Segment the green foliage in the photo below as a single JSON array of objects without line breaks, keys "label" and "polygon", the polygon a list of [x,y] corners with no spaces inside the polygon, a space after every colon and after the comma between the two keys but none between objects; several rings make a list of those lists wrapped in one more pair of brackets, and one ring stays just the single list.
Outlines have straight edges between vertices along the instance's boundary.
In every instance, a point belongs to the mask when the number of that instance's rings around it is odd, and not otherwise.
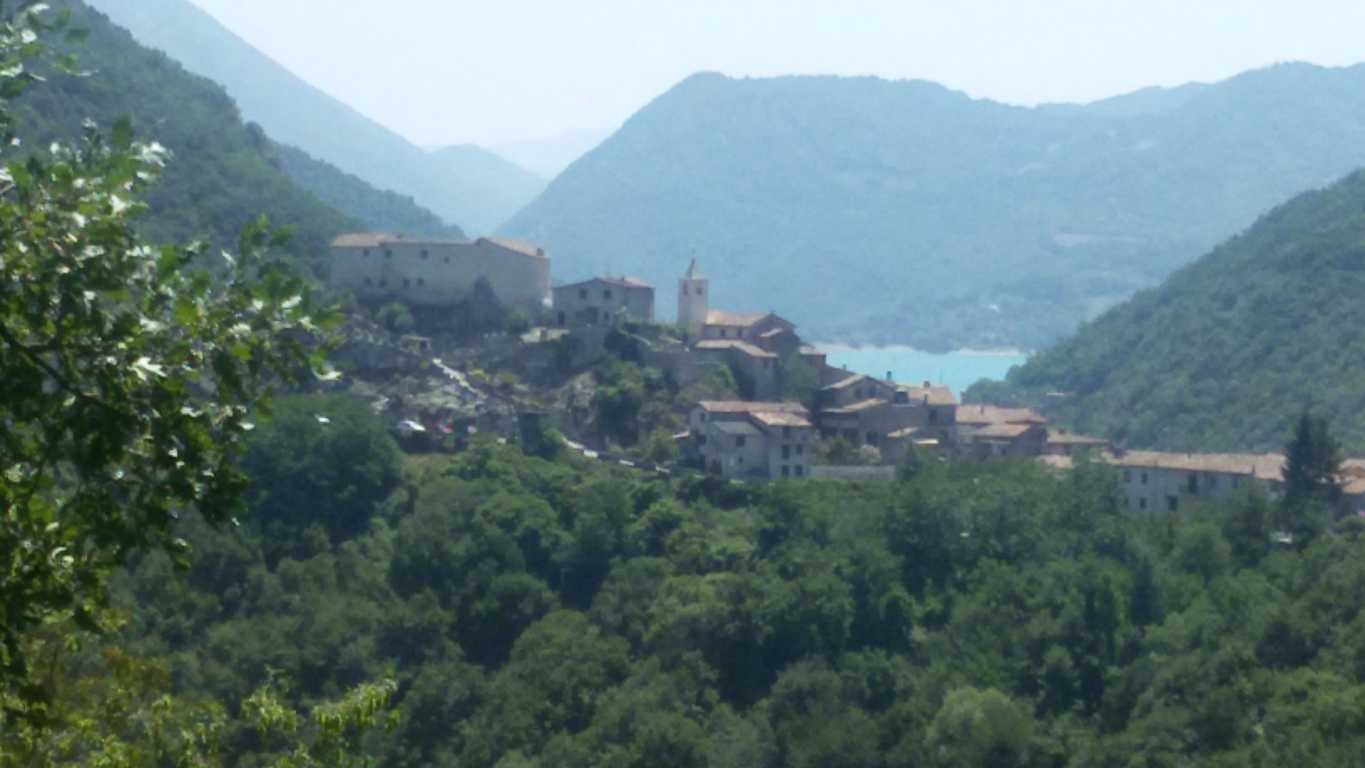
[{"label": "green foliage", "polygon": [[[1211,86],[1136,94],[1093,105],[1024,108],[977,100],[931,83],[835,77],[731,78],[712,73],[690,77],[643,109],[504,226],[505,231],[554,244],[555,258],[584,274],[607,274],[624,263],[655,285],[672,285],[694,253],[711,278],[712,306],[746,309],[777,308],[799,324],[808,338],[908,344],[927,350],[1012,346],[1036,350],[1067,336],[1098,310],[1148,287],[1252,223],[1255,217],[1291,196],[1365,165],[1365,145],[1358,140],[1365,114],[1365,66],[1337,69],[1284,65],[1248,73]],[[1172,334],[1197,358],[1210,335]],[[1303,297],[1305,307],[1322,307],[1306,293],[1284,286],[1282,295]],[[1255,360],[1268,345],[1245,350]],[[1205,382],[1231,381],[1212,373]]]},{"label": "green foliage", "polygon": [[1341,495],[1340,480],[1343,457],[1340,445],[1333,435],[1326,419],[1305,412],[1300,418],[1293,438],[1285,448],[1284,489],[1283,501],[1285,524],[1302,532],[1310,526],[1305,525],[1314,514],[1334,508]]},{"label": "green foliage", "polygon": [[1302,195],[1269,213],[1250,229],[1171,277],[1162,287],[1141,294],[1084,327],[1077,336],[1035,356],[1008,376],[1014,399],[1034,399],[1052,391],[1067,393],[1056,405],[1057,419],[1080,430],[1119,439],[1132,446],[1198,451],[1281,450],[1306,406],[1330,423],[1348,452],[1365,451],[1365,420],[1360,417],[1365,384],[1357,372],[1365,368],[1365,341],[1347,330],[1365,324],[1365,309],[1355,298],[1365,291],[1364,242],[1365,173],[1357,173],[1325,189]]},{"label": "green foliage", "polygon": [[411,312],[406,304],[394,301],[386,303],[377,310],[375,317],[377,322],[392,333],[403,334],[409,333],[415,328],[416,322]]},{"label": "green foliage", "polygon": [[137,230],[154,242],[206,240],[210,252],[234,247],[239,231],[264,212],[293,234],[286,251],[296,257],[310,259],[321,256],[334,235],[359,226],[298,187],[272,164],[272,149],[266,137],[244,124],[233,102],[219,86],[188,73],[160,52],[140,47],[128,34],[78,0],[55,0],[54,8],[71,12],[73,26],[88,31],[81,41],[66,44],[78,60],[78,68],[93,75],[63,74],[40,64],[37,71],[47,78],[42,87],[30,89],[10,106],[25,146],[36,151],[58,141],[70,146],[80,142],[87,120],[106,127],[130,115],[135,132],[153,136],[173,157],[156,185],[145,191],[148,208],[137,220]]}]

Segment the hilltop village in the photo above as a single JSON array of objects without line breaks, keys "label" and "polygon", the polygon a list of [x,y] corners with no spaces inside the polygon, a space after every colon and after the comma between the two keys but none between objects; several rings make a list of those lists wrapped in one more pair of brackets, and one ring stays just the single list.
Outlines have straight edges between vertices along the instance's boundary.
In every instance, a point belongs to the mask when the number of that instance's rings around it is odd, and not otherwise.
[{"label": "hilltop village", "polygon": [[[828,479],[890,479],[907,462],[938,458],[1031,458],[1062,472],[1082,458],[1111,464],[1120,472],[1124,506],[1134,513],[1176,512],[1202,500],[1224,497],[1252,484],[1273,498],[1281,494],[1284,457],[1277,454],[1187,454],[1126,450],[1107,441],[1050,425],[1045,415],[1033,409],[958,402],[952,390],[928,381],[905,383],[830,366],[824,353],[801,338],[795,324],[774,312],[735,311],[711,307],[711,284],[694,259],[678,280],[676,325],[656,322],[656,287],[634,277],[599,277],[551,287],[551,260],[542,247],[505,239],[429,240],[377,234],[350,234],[333,241],[331,287],[370,304],[399,301],[418,315],[437,316],[483,286],[501,303],[527,315],[532,326],[517,339],[529,347],[571,342],[579,360],[590,360],[624,344],[636,361],[684,387],[720,370],[735,380],[736,397],[684,402],[686,429],[671,435],[677,449],[669,471],[693,470],[733,480]],[[604,453],[571,439],[575,430],[562,413],[532,412],[507,402],[500,421],[506,433],[524,436],[527,422],[557,428],[569,447],[594,456]],[[500,398],[473,385],[467,375],[435,359],[448,387],[483,409],[493,407]],[[1343,467],[1344,504],[1354,511],[1365,510],[1365,460],[1348,460]],[[408,436],[453,428],[416,415],[400,414],[399,430]],[[420,355],[432,350],[429,338],[408,334],[402,342],[407,351]]]}]

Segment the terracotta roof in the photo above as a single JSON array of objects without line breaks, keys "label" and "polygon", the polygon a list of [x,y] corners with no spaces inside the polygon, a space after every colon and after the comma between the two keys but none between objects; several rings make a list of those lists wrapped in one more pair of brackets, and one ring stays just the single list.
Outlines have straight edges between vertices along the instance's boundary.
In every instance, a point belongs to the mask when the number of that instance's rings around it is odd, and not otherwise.
[{"label": "terracotta roof", "polygon": [[784,412],[756,412],[749,415],[752,419],[766,426],[773,427],[789,427],[812,428],[812,424],[805,414]]},{"label": "terracotta roof", "polygon": [[1121,467],[1159,469],[1243,475],[1273,482],[1281,480],[1285,463],[1284,456],[1277,454],[1189,454],[1148,451],[1128,451],[1105,460]]},{"label": "terracotta roof", "polygon": [[886,400],[876,398],[872,398],[853,403],[847,406],[841,407],[824,409],[821,413],[835,416],[856,414],[880,406],[888,404]]},{"label": "terracotta roof", "polygon": [[504,238],[482,237],[475,242],[482,244],[487,243],[523,255],[539,259],[547,259],[543,249],[522,241]]},{"label": "terracotta roof", "polygon": [[776,359],[777,355],[742,340],[726,339],[711,339],[698,342],[694,348],[701,350],[726,350],[733,349],[751,357]]},{"label": "terracotta roof", "polygon": [[601,283],[617,287],[628,288],[643,288],[652,290],[653,286],[639,278],[631,277],[595,277],[589,279],[557,286],[557,289],[569,289],[596,283]]},{"label": "terracotta roof", "polygon": [[701,401],[696,405],[709,413],[789,413],[808,414],[807,410],[802,404],[795,402],[757,401]]},{"label": "terracotta roof", "polygon": [[791,329],[784,327],[777,327],[760,334],[759,338],[774,338],[786,333],[794,333]]},{"label": "terracotta roof", "polygon": [[1360,496],[1365,495],[1365,478],[1359,477],[1355,477],[1343,483],[1341,488],[1343,495],[1350,496]]},{"label": "terracotta roof", "polygon": [[348,233],[337,236],[330,245],[335,248],[378,248],[386,241],[396,239],[394,235],[378,233]]},{"label": "terracotta roof", "polygon": [[827,356],[827,353],[813,346],[804,345],[800,347],[799,353],[803,356],[820,356],[822,357]]},{"label": "terracotta roof", "polygon": [[706,325],[747,328],[756,324],[768,316],[767,313],[752,314],[748,313],[736,313],[719,310],[709,310],[707,314]]},{"label": "terracotta roof", "polygon": [[995,422],[984,427],[972,434],[971,438],[998,439],[1016,439],[1033,429],[1038,425],[1027,423],[1005,423]]},{"label": "terracotta roof", "polygon": [[867,381],[871,380],[867,375],[857,374],[844,379],[822,388],[826,391],[839,391]]},{"label": "terracotta roof", "polygon": [[959,424],[973,425],[978,424],[982,425],[997,423],[1023,423],[1046,424],[1046,419],[1034,410],[1023,408],[1008,408],[990,405],[972,404],[965,404],[958,407],[956,419]]},{"label": "terracotta roof", "polygon": [[1047,443],[1054,445],[1081,445],[1098,446],[1107,445],[1108,441],[1102,438],[1078,434],[1059,429],[1049,429]]},{"label": "terracotta roof", "polygon": [[943,386],[902,386],[897,387],[897,391],[906,393],[911,400],[925,402],[929,405],[936,406],[943,406],[956,405],[956,398],[951,389]]}]

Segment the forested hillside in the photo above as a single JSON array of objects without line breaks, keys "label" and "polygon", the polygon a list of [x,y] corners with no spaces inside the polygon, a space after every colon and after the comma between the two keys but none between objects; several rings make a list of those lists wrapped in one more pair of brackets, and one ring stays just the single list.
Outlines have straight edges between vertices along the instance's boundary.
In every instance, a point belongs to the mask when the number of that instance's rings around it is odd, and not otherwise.
[{"label": "forested hillside", "polygon": [[1072,333],[1082,320],[1162,278],[1247,226],[1272,205],[1365,165],[1365,66],[1339,70],[1285,64],[1205,87],[1145,91],[1086,107],[1018,108],[968,97],[933,84],[865,78],[794,77],[736,80],[712,74],[691,77],[638,113],[614,136],[573,166],[504,229],[507,233],[547,244],[564,278],[628,271],[669,287],[694,256],[712,279],[713,303],[738,310],[780,310],[818,338],[909,342],[924,348],[1014,345],[1036,348]]},{"label": "forested hillside", "polygon": [[[1354,522],[1296,548],[1275,549],[1269,533],[1290,522],[1251,494],[1234,503],[1156,522],[1125,517],[1109,469],[1087,465],[1072,476],[1051,476],[1030,464],[930,465],[896,483],[849,485],[808,482],[760,487],[653,478],[608,465],[534,459],[489,440],[456,457],[403,458],[363,406],[309,397],[280,403],[274,423],[260,430],[244,463],[252,477],[250,514],[242,528],[214,532],[195,524],[181,528],[194,545],[193,566],[182,575],[161,555],[144,557],[121,577],[116,590],[130,620],[113,658],[143,659],[168,671],[182,695],[222,701],[229,711],[266,680],[283,681],[303,704],[393,671],[398,681],[396,729],[367,746],[381,766],[859,767],[1268,765],[1291,759],[1316,766],[1357,766],[1365,751],[1364,537]],[[225,732],[229,762],[259,748],[246,723]]]},{"label": "forested hillside", "polygon": [[421,205],[472,234],[487,234],[536,196],[544,182],[527,185],[529,173],[507,162],[494,166],[481,157],[448,157],[443,163],[384,126],[308,84],[228,30],[188,0],[91,0],[91,4],[108,14],[145,44],[163,50],[190,70],[222,84],[249,120],[260,124],[276,140],[297,147],[379,188],[412,197]]},{"label": "forested hillside", "polygon": [[446,224],[440,217],[416,204],[412,198],[393,192],[377,190],[359,178],[340,170],[331,164],[314,158],[302,150],[283,144],[274,144],[271,152],[280,169],[298,186],[311,192],[327,205],[361,223],[366,230],[428,237],[463,238],[465,233],[457,226]]},{"label": "forested hillside", "polygon": [[1323,190],[1304,194],[1272,211],[1247,231],[1171,277],[1162,287],[1140,294],[1082,329],[1078,335],[1040,354],[1012,372],[1006,387],[978,386],[972,397],[1034,399],[1043,392],[1062,391],[1069,395],[1059,401],[1057,416],[1079,429],[1109,435],[1132,446],[1195,450],[1257,450],[1274,448],[1304,408],[1328,417],[1350,451],[1365,451],[1365,339],[1359,331],[1365,324],[1365,172],[1356,173]]},{"label": "forested hillside", "polygon": [[359,226],[298,187],[272,163],[273,148],[266,136],[244,124],[231,99],[215,84],[190,74],[161,53],[140,47],[128,34],[76,0],[58,0],[50,5],[73,13],[72,25],[90,34],[73,48],[79,68],[96,72],[93,77],[51,73],[43,87],[30,90],[13,105],[21,136],[29,148],[45,148],[54,140],[70,141],[80,137],[86,119],[106,128],[120,118],[129,116],[137,136],[162,143],[175,158],[147,198],[151,211],[141,224],[153,240],[206,239],[221,247],[234,245],[242,227],[267,212],[274,224],[294,230],[293,251],[317,256],[336,233]]}]

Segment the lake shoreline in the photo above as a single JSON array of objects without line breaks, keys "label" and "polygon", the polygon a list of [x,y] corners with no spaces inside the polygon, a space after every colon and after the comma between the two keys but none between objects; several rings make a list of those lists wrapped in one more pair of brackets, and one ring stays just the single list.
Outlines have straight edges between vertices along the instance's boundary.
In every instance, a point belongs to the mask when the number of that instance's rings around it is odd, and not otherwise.
[{"label": "lake shoreline", "polygon": [[886,345],[814,342],[810,345],[827,354],[867,353],[874,352],[901,354],[928,355],[938,357],[944,357],[956,355],[986,357],[1030,358],[1035,351],[1008,347],[994,348],[974,348],[968,347],[942,352],[925,350],[907,345]]}]

